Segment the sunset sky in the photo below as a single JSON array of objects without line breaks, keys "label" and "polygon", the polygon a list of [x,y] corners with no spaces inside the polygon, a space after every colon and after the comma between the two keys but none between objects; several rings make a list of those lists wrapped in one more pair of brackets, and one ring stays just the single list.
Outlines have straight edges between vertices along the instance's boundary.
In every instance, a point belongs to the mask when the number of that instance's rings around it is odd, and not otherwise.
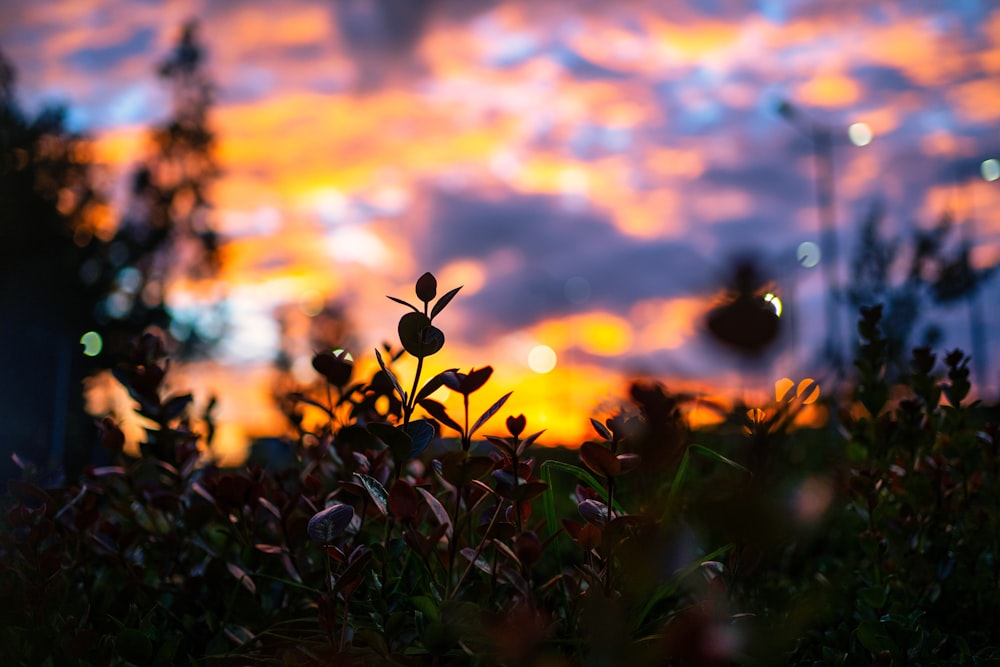
[{"label": "sunset sky", "polygon": [[[0,6],[0,47],[18,69],[18,97],[30,111],[55,100],[70,105],[70,124],[96,138],[98,158],[120,177],[145,154],[145,129],[169,110],[169,98],[154,73],[187,18],[197,18],[219,95],[212,119],[224,174],[213,192],[216,225],[225,239],[222,284],[211,296],[177,284],[169,301],[179,317],[194,317],[202,300],[225,299],[231,329],[216,361],[185,368],[174,383],[195,388],[199,401],[219,390],[223,440],[235,452],[248,437],[274,433],[278,423],[269,393],[279,333],[274,313],[330,299],[345,304],[358,344],[353,356],[370,360],[372,347],[394,338],[400,308],[383,295],[411,298],[413,281],[425,270],[436,273],[442,291],[461,284],[465,287],[439,321],[449,340],[444,352],[429,359],[430,371],[492,364],[497,374],[475,399],[480,410],[505,391],[515,390],[506,413],[526,413],[530,429],[548,428],[552,444],[588,438],[587,416],[607,411],[631,374],[658,377],[672,388],[768,397],[776,381],[823,375],[816,353],[826,335],[821,264],[796,256],[802,243],[820,243],[810,140],[775,110],[780,99],[834,132],[841,282],[856,244],[856,225],[877,201],[885,207],[887,234],[932,226],[946,209],[975,230],[974,262],[982,266],[1000,261],[1000,183],[984,179],[1000,154],[1000,5],[990,1],[716,0],[580,2],[529,0],[341,0],[269,2],[122,0],[4,0]],[[789,330],[772,364],[749,369],[720,354],[703,332],[704,318],[735,255],[755,253],[773,280]],[[964,305],[927,314],[946,326],[944,346],[971,350]],[[1000,333],[1000,279],[983,292],[987,330]],[[556,366],[545,374],[532,371],[528,358],[544,344],[556,353]],[[1000,388],[1000,347],[993,333],[986,395]],[[844,307],[842,319],[845,340],[855,317]],[[309,349],[298,349],[300,371],[308,371]]]}]

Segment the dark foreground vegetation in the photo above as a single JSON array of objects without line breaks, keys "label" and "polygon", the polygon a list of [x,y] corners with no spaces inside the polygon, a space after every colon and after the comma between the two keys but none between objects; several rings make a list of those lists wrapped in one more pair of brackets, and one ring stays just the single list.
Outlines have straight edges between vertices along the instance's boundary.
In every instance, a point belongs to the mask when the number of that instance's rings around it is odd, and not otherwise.
[{"label": "dark foreground vegetation", "polygon": [[[165,395],[166,362],[161,342],[150,334],[136,341],[130,362],[115,371],[151,424],[137,458],[122,452],[124,437],[113,419],[103,420],[103,442],[115,464],[88,468],[77,482],[47,489],[29,464],[3,500],[0,545],[0,647],[9,665],[185,664],[373,665],[839,665],[995,664],[1000,658],[1000,461],[999,410],[969,400],[969,358],[957,350],[940,360],[928,349],[914,350],[908,379],[889,387],[880,306],[862,311],[852,391],[826,404],[836,429],[792,429],[797,402],[736,408],[720,427],[692,432],[683,419],[684,401],[656,384],[634,384],[629,406],[605,421],[593,420],[594,438],[574,450],[549,449],[523,416],[504,413],[505,396],[490,388],[491,367],[425,374],[425,361],[445,344],[434,320],[459,290],[439,295],[434,277],[424,274],[399,323],[400,350],[386,346],[377,353],[382,370],[370,379],[357,379],[345,353],[321,352],[312,363],[325,382],[320,393],[288,396],[291,412],[319,411],[326,417],[268,457],[236,470],[212,464],[210,424],[194,433],[190,395]],[[465,413],[452,414],[430,396],[443,385],[464,398]],[[405,353],[418,358],[416,377],[399,377],[391,367]],[[482,414],[467,412],[474,405],[493,405]]]}]

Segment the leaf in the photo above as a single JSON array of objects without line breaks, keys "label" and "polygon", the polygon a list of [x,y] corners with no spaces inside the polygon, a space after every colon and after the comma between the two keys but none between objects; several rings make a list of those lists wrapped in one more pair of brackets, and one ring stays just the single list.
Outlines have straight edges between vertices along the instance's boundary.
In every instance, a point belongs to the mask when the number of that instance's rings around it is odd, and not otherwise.
[{"label": "leaf", "polygon": [[[540,468],[543,473],[553,469],[567,472],[586,484],[599,494],[598,495],[607,503],[608,496],[607,491],[602,483],[587,470],[578,466],[555,460],[549,460],[542,463]],[[616,513],[626,514],[616,498],[613,507]],[[546,499],[553,497],[555,494],[547,494]],[[545,480],[551,484],[551,477],[549,476]],[[557,526],[557,521],[552,523]]]},{"label": "leaf", "polygon": [[338,536],[344,532],[350,524],[354,516],[354,510],[352,506],[345,504],[337,503],[318,512],[310,519],[307,525],[307,533],[310,539],[322,545],[332,544]]},{"label": "leaf", "polygon": [[260,543],[254,545],[254,548],[263,553],[271,554],[276,555],[284,553],[285,551],[283,547],[275,545],[265,544]]},{"label": "leaf", "polygon": [[462,426],[449,416],[444,405],[433,399],[427,398],[420,402],[420,406],[435,419],[459,433],[463,432]]},{"label": "leaf", "polygon": [[460,550],[461,555],[471,562],[473,562],[477,568],[487,574],[491,573],[490,564],[471,547],[466,547]]},{"label": "leaf", "polygon": [[372,500],[376,507],[383,516],[387,515],[388,495],[381,483],[376,479],[370,476],[359,473],[354,473],[354,477],[358,478]]},{"label": "leaf", "polygon": [[478,390],[486,383],[493,373],[493,369],[490,365],[479,369],[473,369],[467,374],[462,383],[461,392],[466,395],[470,394]]},{"label": "leaf", "polygon": [[537,432],[530,435],[521,442],[518,447],[517,452],[518,456],[523,455],[529,446],[530,447],[546,430],[545,428],[541,431]]},{"label": "leaf", "polygon": [[192,394],[186,394],[177,396],[171,398],[163,405],[163,421],[170,421],[180,416],[193,400]]},{"label": "leaf", "polygon": [[744,466],[724,456],[705,446],[697,444],[692,444],[689,448],[707,457],[725,464],[733,468],[752,475],[752,472]]},{"label": "leaf", "polygon": [[436,302],[431,311],[431,320],[438,315],[458,293],[462,286],[453,289],[446,293]]},{"label": "leaf", "polygon": [[397,479],[393,484],[389,492],[388,499],[388,507],[393,517],[400,521],[412,521],[416,519],[420,511],[418,497],[412,486],[403,479]]},{"label": "leaf", "polygon": [[468,433],[468,437],[471,438],[473,434],[501,409],[513,392],[508,392],[499,399],[478,418]]},{"label": "leaf", "polygon": [[399,304],[406,306],[410,308],[415,312],[420,312],[418,308],[411,304],[401,299],[391,296],[387,295],[387,298]]},{"label": "leaf", "polygon": [[359,546],[352,553],[349,559],[348,565],[338,577],[333,589],[334,594],[343,591],[345,592],[345,597],[349,597],[360,582],[363,576],[365,567],[373,559],[373,552],[368,548],[364,546]]},{"label": "leaf", "polygon": [[444,346],[444,334],[438,328],[433,326],[429,318],[420,312],[412,312],[403,315],[400,319],[397,330],[402,347],[411,355],[418,358],[426,357],[435,354]]},{"label": "leaf", "polygon": [[418,456],[426,449],[433,440],[435,435],[435,430],[432,424],[426,420],[422,420],[412,421],[403,426],[403,430],[409,435],[412,445],[408,456],[411,458]]},{"label": "leaf", "polygon": [[247,572],[236,564],[228,561],[226,564],[228,570],[252,595],[256,595],[256,587],[254,583]]},{"label": "leaf", "polygon": [[415,288],[415,293],[422,302],[428,303],[435,298],[437,291],[437,282],[434,276],[430,272],[426,272],[416,281]]},{"label": "leaf", "polygon": [[272,503],[261,495],[258,499],[259,504],[262,506],[277,519],[280,521],[282,517],[281,511]]},{"label": "leaf", "polygon": [[486,436],[486,440],[491,444],[509,457],[513,457],[515,455],[516,451],[512,443],[508,439],[494,436]]},{"label": "leaf", "polygon": [[544,481],[532,480],[517,485],[510,490],[510,497],[518,503],[529,502],[543,493],[548,489],[548,485]]},{"label": "leaf", "polygon": [[609,441],[613,440],[613,435],[609,429],[605,425],[593,418],[591,418],[590,421],[594,428],[597,433],[604,439]]},{"label": "leaf", "polygon": [[435,496],[425,489],[421,487],[417,487],[417,491],[421,494],[439,524],[446,527],[445,533],[450,539],[452,535],[452,525],[450,517],[442,504]]},{"label": "leaf", "polygon": [[446,374],[453,373],[458,369],[452,368],[439,373],[426,382],[417,394],[415,401],[418,403],[427,398],[444,385]]},{"label": "leaf", "polygon": [[298,403],[303,403],[311,406],[317,408],[322,411],[328,416],[332,417],[333,414],[328,407],[315,400],[300,393],[296,392],[288,395],[289,398]]},{"label": "leaf", "polygon": [[367,429],[371,434],[379,438],[390,450],[397,463],[401,464],[408,458],[413,447],[413,443],[411,437],[403,430],[389,424],[374,422],[367,425]]},{"label": "leaf", "polygon": [[621,463],[613,453],[606,447],[600,444],[593,442],[585,442],[579,449],[580,460],[592,471],[607,478],[612,478],[618,476],[621,472]]},{"label": "leaf", "polygon": [[382,370],[386,375],[401,398],[401,402],[405,405],[407,402],[407,395],[400,385],[396,377],[386,365],[377,347],[375,350],[376,358]]},{"label": "leaf", "polygon": [[875,620],[867,620],[861,622],[855,632],[858,639],[863,646],[871,652],[876,654],[886,651],[894,654],[898,652],[898,648],[886,632],[882,622]]}]

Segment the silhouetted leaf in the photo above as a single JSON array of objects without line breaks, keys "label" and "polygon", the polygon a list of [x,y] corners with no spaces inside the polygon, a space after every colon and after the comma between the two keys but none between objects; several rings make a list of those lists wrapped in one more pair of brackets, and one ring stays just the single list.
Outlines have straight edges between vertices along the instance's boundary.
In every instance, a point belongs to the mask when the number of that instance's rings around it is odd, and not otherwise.
[{"label": "silhouetted leaf", "polygon": [[591,418],[590,421],[593,426],[595,430],[600,436],[606,440],[610,441],[614,438],[611,432],[605,425],[593,418]]},{"label": "silhouetted leaf", "polygon": [[478,418],[470,430],[468,436],[471,438],[473,434],[493,416],[498,412],[512,394],[512,392],[508,392],[499,399]]},{"label": "silhouetted leaf", "polygon": [[413,305],[401,299],[391,296],[387,296],[387,298],[395,302],[408,307],[415,312],[420,313],[419,309]]},{"label": "silhouetted leaf", "polygon": [[403,390],[396,377],[386,365],[378,349],[376,347],[375,352],[377,361],[382,370],[389,379],[392,385],[400,397],[402,403],[407,404],[407,393]]},{"label": "silhouetted leaf", "polygon": [[423,302],[428,303],[434,299],[437,293],[437,282],[435,278],[429,271],[419,277],[415,285],[415,292],[418,298]]},{"label": "silhouetted leaf", "polygon": [[447,414],[445,406],[438,401],[428,398],[420,402],[420,406],[434,418],[443,424],[456,431],[462,434],[463,428],[458,423]]},{"label": "silhouetted leaf", "polygon": [[582,461],[590,470],[605,477],[611,478],[617,476],[621,473],[621,463],[611,451],[602,445],[594,442],[586,442],[580,447],[579,454]]},{"label": "silhouetted leaf", "polygon": [[463,286],[458,287],[453,289],[446,293],[436,302],[431,311],[431,320],[435,317],[446,307]]},{"label": "silhouetted leaf", "polygon": [[413,443],[410,435],[401,429],[389,424],[374,422],[367,425],[367,430],[372,434],[379,438],[390,450],[394,459],[400,464],[407,460],[413,447]]},{"label": "silhouetted leaf", "polygon": [[412,446],[409,452],[409,457],[412,458],[420,455],[429,445],[433,441],[435,434],[435,430],[432,424],[425,420],[421,419],[416,421],[411,421],[402,428],[409,436],[412,442]]},{"label": "silhouetted leaf", "polygon": [[453,373],[457,370],[453,368],[439,373],[426,382],[417,394],[415,401],[418,403],[427,398],[443,385],[446,374]]}]

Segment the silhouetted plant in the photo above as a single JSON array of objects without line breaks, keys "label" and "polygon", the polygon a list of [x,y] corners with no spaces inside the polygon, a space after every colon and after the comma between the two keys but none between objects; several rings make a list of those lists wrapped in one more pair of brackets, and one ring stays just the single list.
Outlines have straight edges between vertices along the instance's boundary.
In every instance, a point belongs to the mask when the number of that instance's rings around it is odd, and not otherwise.
[{"label": "silhouetted plant", "polygon": [[[312,426],[300,421],[287,463],[220,469],[204,439],[211,427],[190,415],[190,395],[163,393],[169,368],[158,337],[142,336],[116,373],[149,425],[137,456],[130,455],[115,418],[101,421],[101,441],[115,464],[86,470],[78,483],[45,487],[27,465],[3,502],[0,542],[0,648],[18,664],[392,664],[411,665],[672,664],[981,664],[998,658],[997,613],[1000,441],[996,409],[969,402],[968,358],[958,351],[947,354],[943,378],[929,349],[915,350],[907,397],[886,381],[887,349],[878,306],[862,312],[854,403],[840,407],[846,438],[831,441],[826,430],[792,428],[802,397],[762,406],[742,406],[716,429],[693,431],[683,422],[688,397],[672,395],[657,383],[635,383],[621,412],[591,423],[597,437],[571,452],[538,447],[545,431],[532,432],[524,415],[507,415],[504,435],[475,436],[504,405],[508,392],[470,424],[469,398],[489,384],[491,368],[443,370],[422,382],[423,360],[442,349],[445,335],[435,322],[458,288],[437,299],[436,280],[427,273],[415,285],[423,309],[409,304],[398,328],[402,350],[384,344],[375,354],[381,366],[372,378],[360,380],[346,352],[320,351],[312,365],[329,390],[290,399],[325,416]],[[464,398],[459,420],[430,396],[445,385]],[[405,353],[419,360],[408,392],[393,365]]]}]

